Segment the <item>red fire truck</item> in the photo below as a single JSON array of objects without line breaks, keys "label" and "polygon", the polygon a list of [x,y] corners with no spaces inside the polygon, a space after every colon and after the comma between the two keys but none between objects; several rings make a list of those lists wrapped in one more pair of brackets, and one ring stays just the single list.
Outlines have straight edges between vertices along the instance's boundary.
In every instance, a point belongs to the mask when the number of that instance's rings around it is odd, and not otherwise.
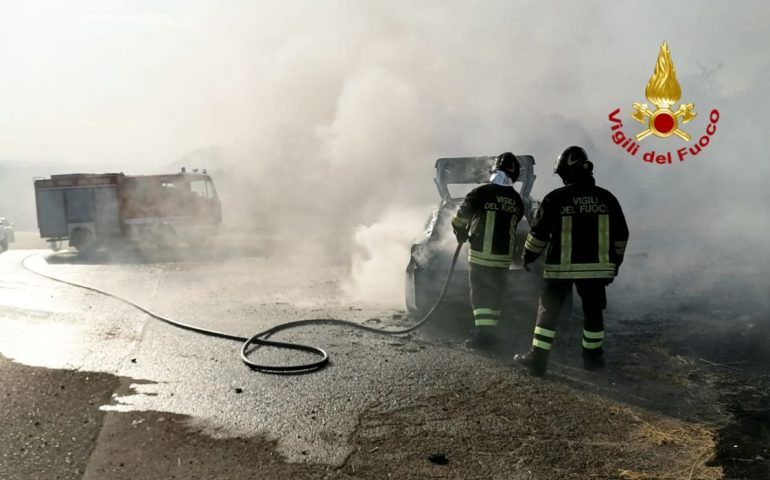
[{"label": "red fire truck", "polygon": [[196,244],[215,234],[221,222],[221,205],[211,178],[205,171],[188,173],[184,168],[177,174],[132,176],[121,173],[52,175],[49,179],[34,180],[38,225],[41,237],[47,240],[54,250],[59,250],[63,241],[68,240],[71,246],[81,251],[91,249],[118,240],[149,241],[168,246],[181,242]]}]

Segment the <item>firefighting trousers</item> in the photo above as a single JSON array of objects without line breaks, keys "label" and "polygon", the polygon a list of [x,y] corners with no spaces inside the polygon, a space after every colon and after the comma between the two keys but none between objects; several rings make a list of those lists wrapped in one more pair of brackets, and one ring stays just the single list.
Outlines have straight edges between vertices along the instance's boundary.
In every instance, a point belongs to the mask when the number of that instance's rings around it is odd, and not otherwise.
[{"label": "firefighting trousers", "polygon": [[506,289],[508,274],[508,268],[492,267],[475,264],[471,262],[469,268],[470,297],[476,327],[496,327],[500,321],[503,295]]},{"label": "firefighting trousers", "polygon": [[574,284],[581,300],[584,315],[583,336],[582,340],[583,354],[590,357],[599,357],[603,354],[602,346],[604,335],[603,311],[606,307],[606,280],[563,280],[545,279],[543,289],[540,298],[536,324],[533,340],[533,347],[548,351],[550,351],[556,335],[556,327],[566,299]]}]

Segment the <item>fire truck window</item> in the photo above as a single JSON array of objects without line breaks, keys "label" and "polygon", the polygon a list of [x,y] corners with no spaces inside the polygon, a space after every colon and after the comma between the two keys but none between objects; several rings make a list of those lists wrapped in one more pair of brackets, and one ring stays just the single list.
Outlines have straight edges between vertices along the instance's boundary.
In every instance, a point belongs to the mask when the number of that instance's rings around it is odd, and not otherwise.
[{"label": "fire truck window", "polygon": [[212,181],[208,180],[206,182],[207,198],[215,198],[216,194],[216,192]]},{"label": "fire truck window", "polygon": [[206,181],[200,180],[190,181],[190,188],[191,192],[202,198],[210,198],[207,192]]}]

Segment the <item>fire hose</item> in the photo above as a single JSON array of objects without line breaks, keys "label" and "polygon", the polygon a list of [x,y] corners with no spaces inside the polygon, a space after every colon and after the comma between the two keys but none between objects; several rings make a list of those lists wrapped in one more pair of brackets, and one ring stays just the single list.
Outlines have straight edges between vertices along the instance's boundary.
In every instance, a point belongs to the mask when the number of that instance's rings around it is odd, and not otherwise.
[{"label": "fire hose", "polygon": [[[430,320],[443,300],[455,267],[463,243],[458,243],[453,255],[450,267],[436,301],[429,310],[418,322],[406,328],[397,330],[388,330],[375,328],[351,321],[331,318],[323,318],[305,319],[279,324],[248,337],[241,336],[200,327],[174,320],[156,313],[141,305],[119,295],[94,287],[53,276],[34,269],[27,265],[27,261],[38,254],[29,255],[22,260],[22,266],[27,270],[37,275],[53,281],[100,294],[119,301],[132,307],[155,319],[175,327],[212,337],[243,342],[240,352],[241,361],[251,369],[259,372],[273,374],[302,374],[315,372],[328,365],[330,358],[328,353],[322,348],[302,344],[271,340],[268,339],[280,331],[308,325],[329,325],[344,326],[382,335],[405,335],[417,330]],[[257,363],[249,357],[261,347],[271,347],[305,352],[321,357],[317,360],[309,363],[289,365],[269,365]]]}]

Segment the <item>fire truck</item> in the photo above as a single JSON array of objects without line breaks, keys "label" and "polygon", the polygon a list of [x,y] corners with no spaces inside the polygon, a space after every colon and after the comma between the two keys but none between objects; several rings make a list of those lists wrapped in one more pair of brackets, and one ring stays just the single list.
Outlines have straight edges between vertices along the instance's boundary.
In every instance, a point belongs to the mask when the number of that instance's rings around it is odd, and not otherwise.
[{"label": "fire truck", "polygon": [[53,175],[49,178],[34,181],[38,225],[41,238],[46,239],[53,250],[58,250],[64,241],[69,240],[69,245],[81,252],[122,240],[137,242],[151,242],[165,246],[172,246],[182,242],[192,245],[199,244],[215,234],[221,222],[221,206],[213,181],[205,170],[188,172],[183,167],[180,173],[161,175],[126,175],[121,173]]}]

